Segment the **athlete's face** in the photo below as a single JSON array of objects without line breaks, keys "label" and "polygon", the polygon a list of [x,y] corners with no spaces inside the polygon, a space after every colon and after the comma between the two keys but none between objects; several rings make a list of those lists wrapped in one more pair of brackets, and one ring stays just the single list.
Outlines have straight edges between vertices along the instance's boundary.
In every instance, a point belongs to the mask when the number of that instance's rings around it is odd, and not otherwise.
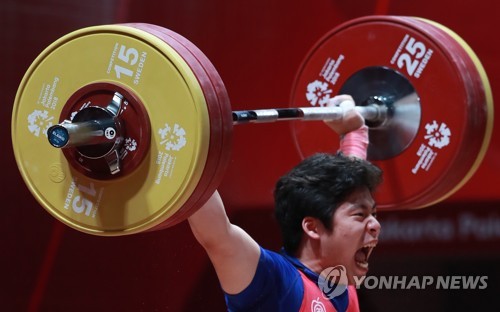
[{"label": "athlete's face", "polygon": [[361,277],[366,275],[368,271],[368,260],[371,253],[378,241],[378,237],[381,227],[376,218],[376,212],[375,203],[368,189],[362,189],[354,192],[348,197],[345,202],[338,207],[334,214],[332,222],[333,230],[323,232],[320,237],[322,249],[323,264],[332,267],[338,265],[342,265],[346,267],[349,284],[355,283],[353,276]]}]

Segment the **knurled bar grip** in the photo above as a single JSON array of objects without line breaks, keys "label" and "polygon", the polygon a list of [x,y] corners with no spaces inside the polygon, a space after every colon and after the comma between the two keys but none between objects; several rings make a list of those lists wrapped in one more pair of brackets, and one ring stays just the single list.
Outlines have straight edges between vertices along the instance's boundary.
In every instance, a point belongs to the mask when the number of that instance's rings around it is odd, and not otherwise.
[{"label": "knurled bar grip", "polygon": [[[290,108],[268,109],[232,111],[233,120],[233,124],[246,123],[258,123],[273,122],[283,120],[294,120],[298,119],[305,120],[341,120],[344,115],[344,109],[340,107],[302,107],[298,108]],[[375,104],[371,104],[367,106],[355,106],[355,109],[360,112],[363,117],[368,121],[378,122],[386,120],[387,116],[387,106]]]}]

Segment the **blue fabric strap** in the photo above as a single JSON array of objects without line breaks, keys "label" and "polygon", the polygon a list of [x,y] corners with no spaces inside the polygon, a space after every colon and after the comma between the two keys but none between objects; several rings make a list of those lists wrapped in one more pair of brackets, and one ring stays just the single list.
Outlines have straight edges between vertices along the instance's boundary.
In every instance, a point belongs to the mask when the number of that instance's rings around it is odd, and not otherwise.
[{"label": "blue fabric strap", "polygon": [[[296,258],[290,255],[282,247],[280,252],[284,258],[288,260],[291,264],[299,270],[303,272],[310,280],[314,282],[318,285],[319,274],[314,272],[305,266]],[[348,288],[347,290],[340,295],[330,299],[330,301],[337,311],[342,312],[346,312],[349,302]]]}]

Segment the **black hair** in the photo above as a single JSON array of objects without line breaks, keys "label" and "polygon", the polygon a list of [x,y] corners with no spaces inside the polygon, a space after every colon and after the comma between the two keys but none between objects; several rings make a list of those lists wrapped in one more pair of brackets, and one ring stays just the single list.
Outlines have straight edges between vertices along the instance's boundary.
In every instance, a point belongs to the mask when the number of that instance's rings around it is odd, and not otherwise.
[{"label": "black hair", "polygon": [[309,216],[319,219],[327,229],[332,230],[331,221],[337,207],[354,191],[365,187],[372,193],[381,182],[383,172],[376,166],[365,160],[346,156],[341,153],[334,154],[319,153],[306,158],[278,180],[274,191],[275,207],[275,215],[281,228],[285,250],[290,254],[294,254],[299,246],[302,236],[302,218]]}]

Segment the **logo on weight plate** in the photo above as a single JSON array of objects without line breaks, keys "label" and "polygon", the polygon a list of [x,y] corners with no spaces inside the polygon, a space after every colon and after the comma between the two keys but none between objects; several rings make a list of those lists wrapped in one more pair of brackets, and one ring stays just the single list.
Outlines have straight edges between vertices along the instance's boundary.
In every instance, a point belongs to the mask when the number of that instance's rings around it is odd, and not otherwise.
[{"label": "logo on weight plate", "polygon": [[451,131],[449,128],[445,123],[441,123],[439,126],[435,119],[432,123],[428,123],[425,127],[426,131],[427,131],[427,135],[425,135],[425,139],[428,139],[428,145],[440,149],[450,144]]},{"label": "logo on weight plate", "polygon": [[186,145],[187,141],[185,135],[186,137],[186,131],[182,127],[177,124],[174,124],[173,128],[166,123],[164,128],[160,129],[159,132],[162,141],[159,143],[164,146],[167,151],[173,150],[171,151],[178,151],[182,149]]},{"label": "logo on weight plate", "polygon": [[49,115],[47,110],[34,110],[28,117],[28,128],[31,133],[38,137],[42,132],[47,137],[47,131],[53,124],[52,120],[55,118]]},{"label": "logo on weight plate", "polygon": [[316,80],[308,84],[307,89],[306,97],[309,102],[312,106],[316,106],[318,104],[321,106],[325,106],[328,102],[330,98],[330,93],[332,93],[332,90],[328,88],[328,83]]},{"label": "logo on weight plate", "polygon": [[131,152],[136,150],[137,148],[137,144],[136,140],[135,140],[131,138],[127,138],[125,139],[125,143],[124,145],[126,150],[127,150]]}]

